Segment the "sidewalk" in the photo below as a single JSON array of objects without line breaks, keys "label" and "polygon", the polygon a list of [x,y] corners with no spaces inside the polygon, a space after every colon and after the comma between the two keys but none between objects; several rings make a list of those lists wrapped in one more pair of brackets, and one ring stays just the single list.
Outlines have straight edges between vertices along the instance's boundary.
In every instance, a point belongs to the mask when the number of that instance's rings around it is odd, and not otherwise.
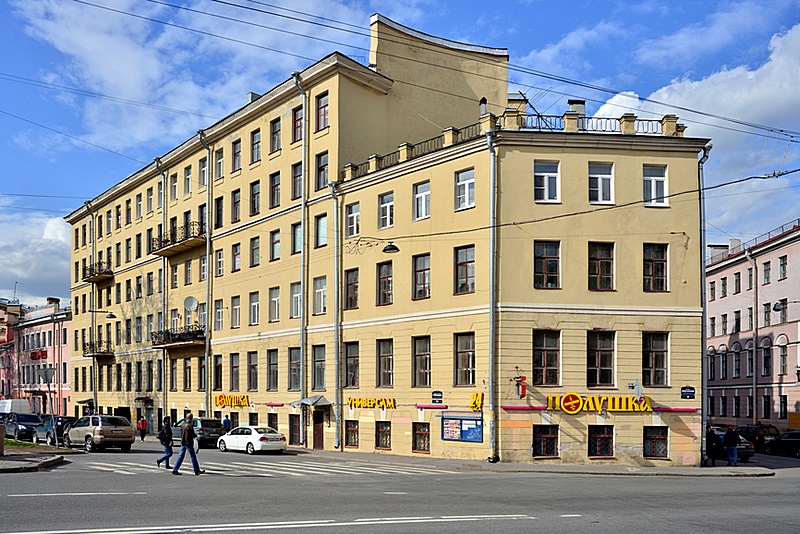
[{"label": "sidewalk", "polygon": [[64,461],[64,454],[59,454],[51,452],[10,453],[6,452],[0,459],[0,473],[11,473],[37,471],[44,470],[59,464]]}]

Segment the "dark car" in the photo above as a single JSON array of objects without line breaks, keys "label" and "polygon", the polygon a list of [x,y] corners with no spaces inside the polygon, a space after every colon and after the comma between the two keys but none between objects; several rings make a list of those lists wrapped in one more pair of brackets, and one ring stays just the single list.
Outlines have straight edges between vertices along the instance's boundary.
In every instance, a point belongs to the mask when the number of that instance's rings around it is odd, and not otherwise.
[{"label": "dark car", "polygon": [[8,415],[8,412],[0,412],[0,424],[3,424],[7,415]]},{"label": "dark car", "polygon": [[[217,444],[217,439],[225,433],[224,429],[220,420],[211,418],[197,417],[193,419],[193,425],[197,438],[198,447],[208,446],[216,448]],[[180,419],[174,425],[172,429],[173,433],[173,445],[180,445],[181,437],[180,428],[185,419]]]},{"label": "dark car", "polygon": [[42,425],[36,428],[33,435],[33,443],[45,442],[48,445],[56,446],[56,438],[59,443],[63,443],[63,438],[64,430],[73,424],[78,418],[67,416],[46,416],[42,416],[43,421]]},{"label": "dark car", "polygon": [[37,426],[41,425],[42,421],[38,415],[15,412],[11,412],[6,415],[4,423],[5,427],[5,435],[16,440],[31,440]]},{"label": "dark car", "polygon": [[[745,463],[751,460],[755,453],[755,447],[750,441],[740,435],[740,441],[737,447],[737,453],[738,461]],[[727,461],[727,450],[724,445],[721,445],[717,450],[716,459],[719,460]],[[716,426],[711,428],[720,439],[720,443],[724,443],[724,436],[727,430],[722,427]]]},{"label": "dark car", "polygon": [[779,429],[773,425],[763,424],[737,426],[735,429],[740,435],[749,441],[754,445],[756,452],[763,452],[766,439],[777,437],[780,433]]},{"label": "dark car", "polygon": [[764,450],[766,454],[775,455],[789,455],[795,457],[800,458],[800,431],[795,430],[791,430],[781,434],[774,438],[767,440],[764,445]]}]

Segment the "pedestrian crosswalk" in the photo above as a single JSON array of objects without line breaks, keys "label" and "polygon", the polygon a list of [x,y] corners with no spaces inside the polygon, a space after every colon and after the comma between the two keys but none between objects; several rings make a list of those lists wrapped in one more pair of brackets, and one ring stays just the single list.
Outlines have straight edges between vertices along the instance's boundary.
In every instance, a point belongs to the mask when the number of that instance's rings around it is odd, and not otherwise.
[{"label": "pedestrian crosswalk", "polygon": [[[259,477],[272,478],[371,475],[383,476],[392,475],[429,475],[455,474],[459,472],[439,469],[433,466],[402,464],[393,464],[384,462],[344,461],[285,460],[279,461],[257,458],[231,456],[224,461],[211,461],[200,459],[201,468],[205,470],[206,475],[234,477]],[[146,463],[139,461],[105,461],[101,458],[94,456],[87,459],[85,467],[93,470],[121,475],[140,475],[162,471],[167,472],[165,468],[157,468],[155,463]],[[191,474],[191,464],[183,463],[182,470]]]}]

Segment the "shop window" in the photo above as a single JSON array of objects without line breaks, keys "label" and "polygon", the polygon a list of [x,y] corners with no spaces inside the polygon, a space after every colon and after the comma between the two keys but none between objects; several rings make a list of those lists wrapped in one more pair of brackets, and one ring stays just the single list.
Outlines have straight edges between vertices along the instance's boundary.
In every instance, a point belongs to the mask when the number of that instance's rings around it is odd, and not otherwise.
[{"label": "shop window", "polygon": [[359,445],[359,422],[355,420],[345,420],[345,447],[353,447],[357,448]]},{"label": "shop window", "polygon": [[391,449],[391,422],[376,422],[375,435],[375,449]]},{"label": "shop window", "polygon": [[645,426],[643,430],[644,436],[644,457],[653,458],[667,458],[667,445],[668,427]]},{"label": "shop window", "polygon": [[412,445],[412,452],[430,452],[430,424],[419,422],[417,423],[412,423],[413,438]]},{"label": "shop window", "polygon": [[300,414],[289,414],[289,445],[300,445]]},{"label": "shop window", "polygon": [[558,425],[533,425],[533,457],[555,457],[559,456],[558,445],[558,435],[559,429]]},{"label": "shop window", "polygon": [[589,425],[588,430],[589,437],[588,444],[588,456],[593,457],[613,457],[614,453],[613,432],[614,427],[611,425]]}]

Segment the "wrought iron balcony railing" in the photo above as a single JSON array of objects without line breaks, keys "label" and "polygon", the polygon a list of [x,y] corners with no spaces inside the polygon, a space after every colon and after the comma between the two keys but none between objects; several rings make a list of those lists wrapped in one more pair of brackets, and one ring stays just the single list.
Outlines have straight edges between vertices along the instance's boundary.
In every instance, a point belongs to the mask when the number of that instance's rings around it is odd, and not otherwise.
[{"label": "wrought iron balcony railing", "polygon": [[206,334],[204,325],[194,324],[196,325],[154,332],[152,334],[151,338],[153,346],[159,346],[175,344],[198,344],[198,342],[205,342]]},{"label": "wrought iron balcony railing", "polygon": [[151,247],[154,254],[168,256],[197,246],[205,242],[206,229],[204,224],[200,222],[192,222],[187,225],[172,229],[161,235],[152,239]]},{"label": "wrought iron balcony railing", "polygon": [[108,279],[113,277],[112,263],[104,261],[99,261],[84,268],[82,277],[83,281],[92,282]]},{"label": "wrought iron balcony railing", "polygon": [[96,341],[94,342],[87,342],[83,343],[83,356],[109,356],[114,354],[114,348],[111,341]]}]

